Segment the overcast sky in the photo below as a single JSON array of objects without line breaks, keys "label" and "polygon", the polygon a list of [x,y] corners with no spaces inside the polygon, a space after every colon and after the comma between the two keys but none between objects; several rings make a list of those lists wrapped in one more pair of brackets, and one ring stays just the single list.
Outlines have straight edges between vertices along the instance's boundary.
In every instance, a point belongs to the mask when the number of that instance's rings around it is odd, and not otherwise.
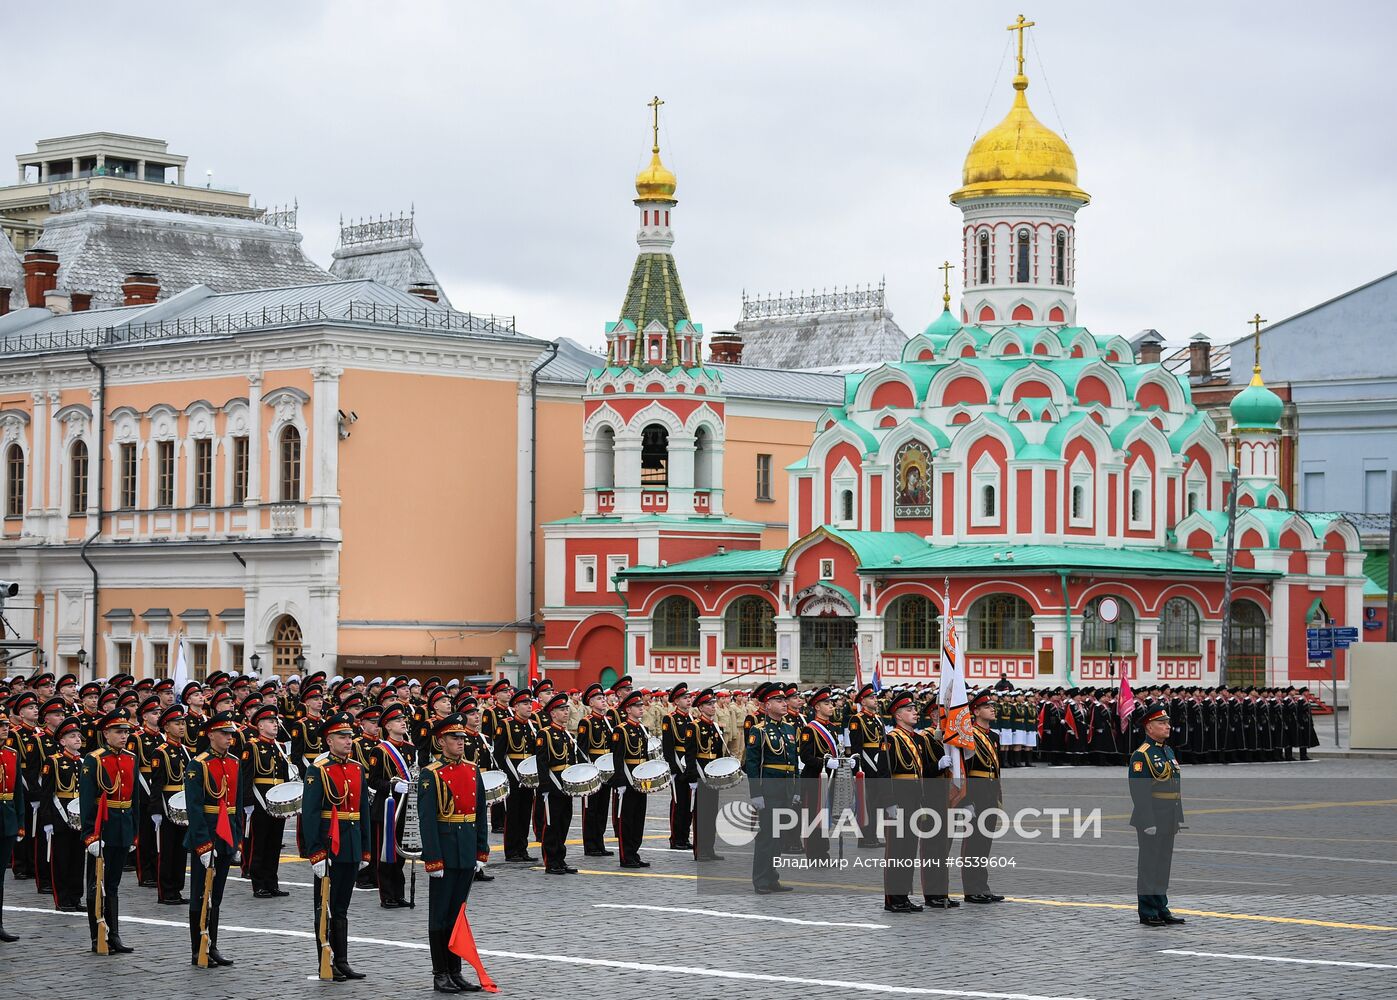
[{"label": "overcast sky", "polygon": [[[101,129],[161,137],[189,158],[190,176],[251,193],[261,205],[298,199],[306,250],[327,266],[340,218],[415,208],[428,259],[459,308],[517,315],[524,333],[599,343],[604,322],[616,318],[634,254],[633,176],[649,157],[649,97],[663,96],[662,155],[679,177],[676,252],[691,310],[710,334],[737,321],[742,293],[887,281],[890,305],[905,332],[919,331],[940,309],[940,261],[959,261],[959,213],[948,203],[970,141],[1005,115],[1011,100],[1008,25],[1019,4],[903,2],[668,3],[260,2],[212,5],[147,1],[139,4],[3,4],[6,64],[12,98],[0,129],[4,163],[40,138]],[[1053,3],[1021,8],[1037,24],[1029,48],[1030,102],[1040,119],[1069,138],[1092,203],[1078,215],[1078,320],[1100,334],[1157,328],[1173,343],[1202,330],[1218,341],[1243,335],[1255,310],[1274,321],[1397,268],[1392,8],[1378,2]]]}]

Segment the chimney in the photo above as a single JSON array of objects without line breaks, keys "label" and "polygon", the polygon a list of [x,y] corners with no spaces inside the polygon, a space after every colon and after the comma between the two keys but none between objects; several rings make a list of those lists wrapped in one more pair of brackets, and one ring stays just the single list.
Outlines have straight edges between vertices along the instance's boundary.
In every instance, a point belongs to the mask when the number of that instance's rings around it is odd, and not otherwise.
[{"label": "chimney", "polygon": [[1155,331],[1149,331],[1145,338],[1138,343],[1138,359],[1141,364],[1155,364],[1161,362],[1163,344]]},{"label": "chimney", "polygon": [[431,303],[436,303],[440,300],[438,290],[433,284],[422,282],[411,283],[408,289],[409,293],[425,300]]},{"label": "chimney", "polygon": [[0,288],[0,316],[6,315],[10,311],[11,305],[11,288]]},{"label": "chimney", "polygon": [[1191,379],[1206,380],[1211,376],[1211,362],[1210,358],[1211,348],[1210,341],[1206,335],[1200,332],[1191,339],[1189,345],[1189,375]]},{"label": "chimney", "polygon": [[75,292],[70,295],[71,301],[71,308],[73,312],[89,311],[91,308],[92,293],[79,293]]},{"label": "chimney", "polygon": [[59,263],[57,253],[45,250],[31,249],[25,255],[23,263],[27,306],[36,308],[44,306],[45,293],[56,288]]},{"label": "chimney", "polygon": [[122,286],[124,300],[123,304],[127,306],[138,305],[151,305],[156,303],[160,290],[160,283],[158,278],[155,274],[144,272],[132,272],[127,274]]},{"label": "chimney", "polygon": [[44,306],[52,313],[56,315],[66,314],[72,311],[71,299],[67,293],[53,289],[46,292],[44,296]]},{"label": "chimney", "polygon": [[742,363],[743,343],[741,335],[732,331],[718,331],[710,339],[710,361],[716,363],[737,365]]}]

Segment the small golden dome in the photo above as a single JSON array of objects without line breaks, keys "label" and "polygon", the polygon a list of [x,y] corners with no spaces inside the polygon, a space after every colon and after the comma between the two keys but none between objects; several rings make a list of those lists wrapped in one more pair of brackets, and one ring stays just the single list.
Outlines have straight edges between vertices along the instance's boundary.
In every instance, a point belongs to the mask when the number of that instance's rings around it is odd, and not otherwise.
[{"label": "small golden dome", "polygon": [[950,195],[952,203],[988,195],[1032,195],[1061,197],[1087,204],[1090,195],[1077,186],[1078,172],[1074,154],[1064,139],[1042,124],[1030,110],[1026,97],[1028,78],[1021,73],[1014,77],[1015,98],[1010,111],[1002,121],[974,142],[964,161],[962,187]]},{"label": "small golden dome", "polygon": [[649,165],[637,175],[635,184],[638,200],[646,200],[673,201],[677,183],[674,173],[664,166],[660,158],[658,146],[652,149],[652,158]]}]

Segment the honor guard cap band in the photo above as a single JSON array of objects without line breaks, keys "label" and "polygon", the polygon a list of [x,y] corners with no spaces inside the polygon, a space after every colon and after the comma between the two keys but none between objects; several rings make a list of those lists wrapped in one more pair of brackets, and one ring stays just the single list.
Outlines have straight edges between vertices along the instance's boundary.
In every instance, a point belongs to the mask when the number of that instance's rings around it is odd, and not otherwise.
[{"label": "honor guard cap band", "polygon": [[494,695],[502,691],[507,690],[512,686],[508,679],[501,677],[490,685],[489,690],[489,694]]},{"label": "honor guard cap band", "polygon": [[622,698],[619,705],[619,709],[624,712],[630,706],[643,703],[643,694],[638,690],[633,690]]},{"label": "honor guard cap band", "polygon": [[672,703],[689,694],[689,688],[686,682],[680,682],[671,689],[668,694],[668,700]]},{"label": "honor guard cap band", "polygon": [[70,685],[77,686],[77,679],[76,675],[70,673],[64,675],[57,680],[56,687],[60,689]]},{"label": "honor guard cap band", "polygon": [[380,724],[384,725],[393,720],[399,718],[408,718],[408,712],[402,705],[395,703],[384,707],[380,715]]},{"label": "honor guard cap band", "polygon": [[341,733],[353,734],[354,730],[352,718],[346,713],[339,712],[324,721],[320,727],[319,734],[322,738]]},{"label": "honor guard cap band", "polygon": [[55,697],[50,699],[43,704],[40,712],[41,718],[53,713],[66,714],[66,703],[60,698]]},{"label": "honor guard cap band", "polygon": [[378,724],[381,719],[382,710],[377,706],[369,706],[362,710],[357,718],[361,723],[368,722]]},{"label": "honor guard cap band", "polygon": [[129,730],[133,727],[128,717],[122,711],[113,711],[106,714],[102,717],[98,724],[98,728],[103,731],[114,729],[124,728]]},{"label": "honor guard cap band", "polygon": [[610,691],[618,693],[623,689],[633,687],[633,679],[630,674],[626,674],[617,679],[611,686]]},{"label": "honor guard cap band", "polygon": [[514,707],[520,704],[529,702],[532,698],[532,693],[526,688],[521,688],[513,693],[509,700],[510,707]]},{"label": "honor guard cap band", "polygon": [[832,693],[830,687],[822,687],[811,693],[808,702],[811,708],[820,703],[832,701]]},{"label": "honor guard cap band", "polygon": [[466,731],[463,720],[459,714],[451,714],[435,722],[432,728],[433,737],[439,737],[447,735],[465,735]]},{"label": "honor guard cap band", "polygon": [[568,697],[565,693],[559,692],[554,694],[547,702],[544,710],[549,713],[558,708],[567,708],[569,703]]},{"label": "honor guard cap band", "polygon": [[981,706],[990,702],[994,699],[994,692],[989,690],[985,690],[977,693],[972,697],[969,703],[969,708],[973,710]]},{"label": "honor guard cap band", "polygon": [[470,713],[479,712],[479,703],[475,696],[468,695],[461,698],[457,708],[458,713],[463,716]]},{"label": "honor guard cap band", "polygon": [[866,698],[872,696],[876,697],[878,692],[870,682],[860,687],[857,693],[856,700],[860,702]]},{"label": "honor guard cap band", "polygon": [[716,694],[714,690],[710,688],[701,691],[695,695],[694,702],[695,707],[700,707],[705,704],[716,701]]},{"label": "honor guard cap band", "polygon": [[151,696],[141,701],[138,711],[138,714],[143,717],[150,712],[158,712],[161,708],[158,697]]},{"label": "honor guard cap band", "polygon": [[70,717],[64,720],[57,728],[55,732],[55,738],[61,738],[70,732],[81,733],[81,729],[78,722],[75,718]]},{"label": "honor guard cap band", "polygon": [[38,705],[38,699],[36,695],[31,692],[27,691],[15,696],[12,702],[12,710],[16,712],[28,705],[34,704]]},{"label": "honor guard cap band", "polygon": [[889,711],[894,713],[903,708],[909,707],[913,707],[915,703],[912,692],[900,692],[893,696],[890,706]]},{"label": "honor guard cap band", "polygon": [[218,732],[237,733],[239,729],[238,718],[231,712],[223,711],[215,714],[210,718],[205,728],[205,733]]},{"label": "honor guard cap band", "polygon": [[1167,707],[1163,706],[1157,706],[1146,713],[1143,722],[1147,723],[1161,719],[1166,720],[1170,719]]},{"label": "honor guard cap band", "polygon": [[185,721],[186,715],[184,708],[179,705],[172,705],[164,710],[159,717],[159,724],[162,728],[167,725],[173,722],[180,722]]},{"label": "honor guard cap band", "polygon": [[31,678],[29,682],[31,686],[35,687],[54,682],[55,678],[53,673],[47,672],[43,672]]},{"label": "honor guard cap band", "polygon": [[587,704],[593,697],[604,696],[604,690],[600,684],[595,682],[587,686],[582,695],[582,701]]},{"label": "honor guard cap band", "polygon": [[772,684],[768,686],[761,694],[761,700],[764,704],[772,700],[777,699],[785,700],[787,696],[785,688],[779,685]]}]

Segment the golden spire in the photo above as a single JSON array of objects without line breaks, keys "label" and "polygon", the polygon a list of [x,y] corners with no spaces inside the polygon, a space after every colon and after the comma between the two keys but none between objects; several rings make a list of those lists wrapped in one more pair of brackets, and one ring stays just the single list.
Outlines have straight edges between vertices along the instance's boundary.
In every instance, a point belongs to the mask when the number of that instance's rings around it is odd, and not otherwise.
[{"label": "golden spire", "polygon": [[954,269],[953,265],[947,260],[939,268],[943,273],[943,311],[949,311],[951,297],[949,291],[949,279],[950,271]]},{"label": "golden spire", "polygon": [[[1015,89],[1021,90],[1026,88],[1028,82],[1024,76],[1024,34],[1028,27],[1036,26],[1036,22],[1026,21],[1024,14],[1019,14],[1015,23],[1008,26],[1007,31],[1018,31],[1017,44],[1017,72],[1014,84]],[[1023,85],[1019,86],[1021,79]]]},{"label": "golden spire", "polygon": [[653,111],[652,138],[652,158],[649,165],[636,176],[636,190],[638,200],[661,201],[674,201],[674,193],[677,186],[676,176],[661,162],[658,137],[659,127],[659,108],[665,103],[656,95],[647,105]]},{"label": "golden spire", "polygon": [[1261,375],[1260,350],[1260,336],[1261,326],[1269,321],[1262,318],[1258,312],[1247,322],[1254,327],[1254,361],[1253,378],[1250,385],[1264,385]]}]

